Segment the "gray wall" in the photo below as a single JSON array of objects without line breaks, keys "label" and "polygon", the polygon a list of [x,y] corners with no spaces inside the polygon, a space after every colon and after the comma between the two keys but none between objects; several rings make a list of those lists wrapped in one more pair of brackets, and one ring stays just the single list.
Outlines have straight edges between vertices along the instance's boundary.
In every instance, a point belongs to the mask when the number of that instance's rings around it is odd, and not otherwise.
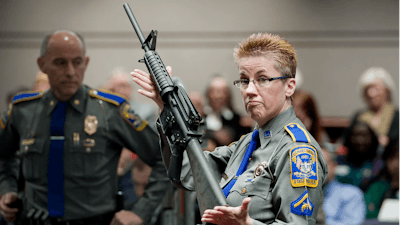
[{"label": "gray wall", "polygon": [[[383,66],[391,73],[398,89],[399,77],[399,0],[337,0],[333,1],[315,0],[220,0],[186,1],[172,0],[168,1],[156,0],[139,1],[77,0],[52,0],[18,1],[6,0],[0,2],[0,111],[6,110],[5,94],[21,85],[31,87],[38,69],[36,62],[42,37],[50,31],[61,29],[70,29],[80,32],[85,36],[88,48],[87,53],[91,59],[83,82],[95,88],[105,84],[115,67],[122,67],[129,72],[136,68],[145,69],[144,65],[137,62],[143,55],[137,38],[122,6],[125,1],[129,3],[145,35],[153,28],[159,32],[157,49],[165,64],[173,66],[173,74],[183,79],[189,91],[197,91],[203,93],[210,78],[217,73],[222,74],[230,83],[237,78],[237,66],[233,63],[232,50],[234,46],[252,33],[265,32],[275,33],[284,37],[294,45],[298,53],[298,67],[304,76],[305,82],[302,87],[315,95],[322,115],[348,117],[357,109],[363,107],[363,103],[355,88],[359,75],[370,66]],[[235,105],[238,111],[245,115],[239,90],[233,90]],[[136,93],[137,85],[132,82],[134,89],[133,98],[141,102],[150,102]],[[398,106],[398,93],[394,100]]]}]

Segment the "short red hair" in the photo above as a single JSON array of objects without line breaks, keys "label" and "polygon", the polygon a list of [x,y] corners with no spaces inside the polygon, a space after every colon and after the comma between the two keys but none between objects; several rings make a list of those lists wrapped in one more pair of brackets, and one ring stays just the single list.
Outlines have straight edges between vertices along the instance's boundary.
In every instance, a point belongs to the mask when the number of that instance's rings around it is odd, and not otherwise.
[{"label": "short red hair", "polygon": [[259,34],[254,34],[249,37],[244,41],[240,43],[238,47],[234,49],[234,54],[235,62],[239,64],[242,58],[263,56],[270,59],[274,59],[276,62],[276,69],[281,72],[282,76],[288,76],[294,78],[296,73],[297,61],[296,52],[290,42],[286,41],[280,36],[267,33],[257,33]]}]

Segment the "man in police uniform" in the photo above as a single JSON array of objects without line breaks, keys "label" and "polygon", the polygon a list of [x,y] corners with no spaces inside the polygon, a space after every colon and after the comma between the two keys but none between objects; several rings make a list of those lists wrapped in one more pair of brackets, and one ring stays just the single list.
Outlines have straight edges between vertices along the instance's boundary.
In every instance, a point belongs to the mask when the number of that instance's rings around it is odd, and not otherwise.
[{"label": "man in police uniform", "polygon": [[[47,212],[50,218],[45,221],[54,224],[111,224],[141,224],[151,217],[153,211],[161,202],[169,182],[160,156],[157,133],[149,126],[147,121],[141,119],[125,99],[117,95],[92,89],[82,83],[85,71],[90,58],[85,55],[85,46],[82,38],[74,32],[66,31],[56,31],[45,38],[42,44],[41,55],[37,60],[40,70],[48,75],[51,88],[48,92],[25,92],[14,97],[13,102],[0,121],[0,191],[3,196],[0,202],[0,213],[7,221],[15,220],[17,209],[8,206],[17,199],[17,166],[15,162],[15,151],[19,149],[23,152],[23,171],[26,181],[26,203],[24,207],[28,213],[36,209],[44,218]],[[116,213],[116,194],[118,190],[117,177],[117,166],[122,146],[131,149],[146,163],[153,168],[144,194],[129,211],[123,210]],[[39,220],[43,218],[35,214]]]},{"label": "man in police uniform", "polygon": [[[294,93],[296,84],[295,77],[297,62],[295,51],[291,44],[279,36],[266,33],[264,34],[254,34],[236,48],[234,55],[239,71],[239,79],[234,82],[241,92],[246,111],[257,124],[256,130],[230,145],[217,148],[212,152],[204,152],[207,160],[227,199],[228,206],[217,206],[213,209],[206,209],[202,217],[202,222],[207,222],[215,224],[249,224],[307,224],[314,225],[323,192],[322,187],[325,181],[328,169],[319,145],[296,116],[291,105],[291,97]],[[140,70],[135,70],[132,74],[135,82],[142,86],[144,90],[138,90],[142,94],[153,99],[162,110],[163,104],[148,74]],[[183,186],[190,190],[194,190],[194,181],[190,169],[190,165],[187,159],[183,163],[181,178]]]}]

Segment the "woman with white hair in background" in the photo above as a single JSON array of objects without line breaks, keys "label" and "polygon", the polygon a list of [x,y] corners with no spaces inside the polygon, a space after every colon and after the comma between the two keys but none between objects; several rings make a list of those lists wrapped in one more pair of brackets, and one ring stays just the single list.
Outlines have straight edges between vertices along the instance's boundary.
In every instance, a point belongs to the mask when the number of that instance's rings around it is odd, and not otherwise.
[{"label": "woman with white hair in background", "polygon": [[[353,118],[350,128],[358,121],[366,123],[370,126],[378,137],[380,145],[384,148],[388,144],[390,140],[399,136],[399,112],[392,103],[392,100],[396,90],[395,84],[391,76],[388,71],[381,67],[372,67],[363,72],[363,73],[360,77],[357,85],[357,89],[362,95],[364,100],[367,105],[367,109],[362,110],[356,113],[356,114]],[[344,132],[344,139],[348,137],[348,132]]]},{"label": "woman with white hair in background", "polygon": [[[344,144],[346,158],[353,158],[359,160],[370,155],[374,157],[370,159],[372,163],[364,171],[359,173],[363,176],[361,177],[357,174],[358,180],[367,180],[367,183],[361,186],[365,190],[369,187],[371,180],[378,175],[380,170],[384,167],[384,163],[381,157],[383,151],[390,141],[395,140],[399,135],[399,112],[392,102],[393,97],[396,90],[395,84],[389,73],[384,68],[378,67],[372,67],[363,72],[359,79],[357,86],[357,90],[362,96],[368,107],[357,112],[353,118],[350,126],[344,131],[342,143]],[[360,143],[362,148],[367,148],[364,144],[368,142],[361,143],[360,138],[363,138],[363,135],[354,135],[354,132],[360,124],[364,124],[370,128],[377,140],[376,147],[371,148],[362,154],[353,152],[353,157],[351,157],[353,149],[348,143]],[[345,165],[339,165],[341,169],[337,170],[338,176],[347,177],[351,177],[352,170]],[[364,135],[364,139],[368,139],[369,143],[374,142],[373,139]],[[357,179],[353,179],[351,183],[354,184]],[[339,179],[339,181],[346,182],[343,180]]]}]

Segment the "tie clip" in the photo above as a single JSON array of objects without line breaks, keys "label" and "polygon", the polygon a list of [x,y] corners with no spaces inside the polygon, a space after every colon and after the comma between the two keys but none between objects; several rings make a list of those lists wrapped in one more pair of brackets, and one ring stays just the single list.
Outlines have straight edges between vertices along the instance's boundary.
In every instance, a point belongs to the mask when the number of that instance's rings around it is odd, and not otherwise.
[{"label": "tie clip", "polygon": [[63,136],[50,136],[50,140],[65,140],[65,137]]}]

